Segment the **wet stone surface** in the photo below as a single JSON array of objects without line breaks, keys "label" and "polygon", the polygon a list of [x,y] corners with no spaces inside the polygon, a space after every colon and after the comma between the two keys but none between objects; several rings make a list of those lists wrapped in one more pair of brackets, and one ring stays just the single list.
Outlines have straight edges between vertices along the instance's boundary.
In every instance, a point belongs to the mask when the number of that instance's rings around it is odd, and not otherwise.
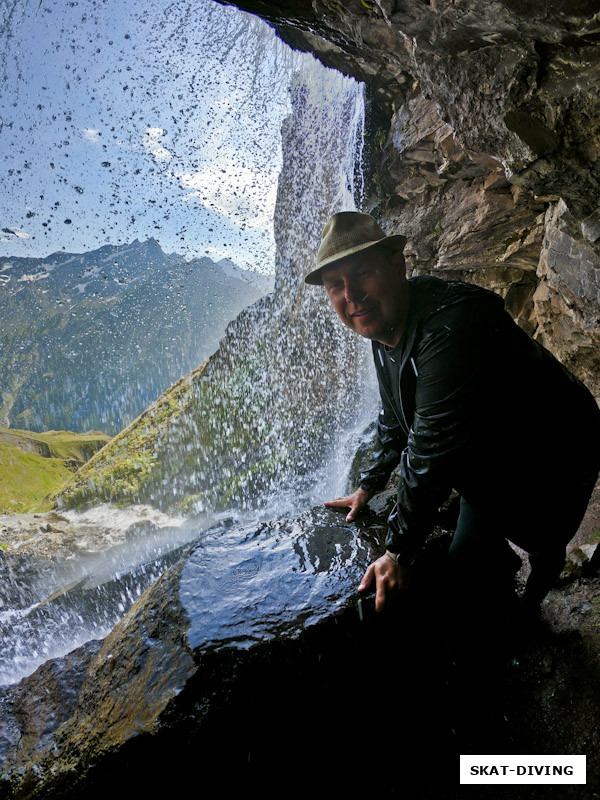
[{"label": "wet stone surface", "polygon": [[[0,796],[49,800],[103,799],[118,786],[121,794],[157,796],[201,780],[203,788],[218,781],[240,790],[289,787],[289,780],[315,783],[334,796],[372,785],[372,764],[396,764],[397,768],[383,776],[382,796],[397,796],[397,775],[402,773],[403,795],[411,800],[455,800],[458,742],[452,730],[457,709],[448,705],[448,668],[444,654],[444,597],[433,572],[446,538],[439,528],[426,549],[427,563],[415,574],[411,592],[383,615],[370,614],[360,623],[355,606],[357,584],[365,565],[380,553],[386,513],[364,515],[357,524],[346,524],[344,514],[317,508],[295,519],[207,531],[137,601],[105,639],[43,664],[34,674],[0,692],[0,755],[3,765]],[[466,731],[485,752],[547,752],[588,752],[590,775],[596,775],[597,703],[593,690],[598,658],[597,616],[599,580],[582,578],[550,595],[543,612],[553,628],[534,631],[515,667],[501,718],[504,749],[486,750],[478,730]],[[576,680],[590,691],[569,691]],[[525,790],[514,797],[532,798]]]},{"label": "wet stone surface", "polygon": [[[127,774],[152,784],[150,775],[140,778],[135,770],[153,759],[190,759],[182,768],[189,773],[193,763],[212,776],[230,762],[240,769],[252,758],[266,768],[274,754],[287,762],[295,748],[308,748],[315,758],[337,732],[341,716],[353,717],[353,702],[348,704],[348,684],[361,680],[365,666],[358,656],[366,628],[359,623],[355,605],[358,583],[365,567],[381,550],[382,521],[369,514],[360,527],[345,523],[344,514],[317,508],[296,519],[207,532],[139,598],[99,647],[82,648],[74,671],[69,657],[49,661],[18,684],[4,689],[0,698],[0,734],[5,768],[0,787],[10,797],[53,798],[103,795],[115,779],[127,782]],[[306,738],[315,718],[323,714],[318,730]],[[44,736],[33,734],[43,722]]]},{"label": "wet stone surface", "polygon": [[[0,551],[0,685],[15,683],[48,659],[63,656],[90,639],[104,637],[147,588],[171,565],[175,563],[208,526],[210,521],[188,521],[172,519],[146,508],[119,510],[105,506],[82,515],[73,513],[67,518],[53,512],[45,515],[15,515],[11,520],[1,519],[6,547]],[[101,518],[106,511],[108,520],[118,523],[112,530]]]},{"label": "wet stone surface", "polygon": [[335,613],[356,598],[358,584],[374,553],[374,540],[357,536],[357,527],[344,523],[344,515],[315,511],[295,521],[269,523],[207,536],[196,546],[186,562],[181,578],[180,602],[191,623],[186,637],[193,651],[224,645],[246,648],[259,641],[267,641],[281,635],[293,635]]}]

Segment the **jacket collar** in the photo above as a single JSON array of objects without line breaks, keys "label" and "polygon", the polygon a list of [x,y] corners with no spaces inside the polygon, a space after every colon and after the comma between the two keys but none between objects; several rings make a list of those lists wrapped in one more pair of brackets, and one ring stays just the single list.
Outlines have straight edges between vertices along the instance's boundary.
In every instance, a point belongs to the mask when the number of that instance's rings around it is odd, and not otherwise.
[{"label": "jacket collar", "polygon": [[[503,306],[504,302],[501,297],[490,291],[474,285],[455,281],[446,281],[435,277],[422,275],[408,279],[409,293],[409,305],[406,328],[402,338],[404,344],[400,371],[401,373],[413,350],[419,330],[431,314],[466,300],[474,298],[497,305]],[[378,352],[385,353],[386,349],[384,345],[378,342],[372,342],[374,354]]]}]

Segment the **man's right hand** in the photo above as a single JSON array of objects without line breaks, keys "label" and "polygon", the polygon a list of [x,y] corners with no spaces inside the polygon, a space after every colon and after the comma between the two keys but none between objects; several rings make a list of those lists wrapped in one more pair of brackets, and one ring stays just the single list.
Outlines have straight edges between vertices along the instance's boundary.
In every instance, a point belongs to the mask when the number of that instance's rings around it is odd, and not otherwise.
[{"label": "man's right hand", "polygon": [[397,563],[387,552],[370,565],[364,575],[358,588],[359,592],[365,592],[375,580],[376,584],[376,611],[381,612],[397,593],[407,587],[410,579],[410,567]]},{"label": "man's right hand", "polygon": [[346,521],[351,522],[365,506],[368,501],[373,495],[373,493],[359,487],[353,494],[330,501],[324,503],[325,506],[331,508],[350,508],[350,512],[346,515]]}]

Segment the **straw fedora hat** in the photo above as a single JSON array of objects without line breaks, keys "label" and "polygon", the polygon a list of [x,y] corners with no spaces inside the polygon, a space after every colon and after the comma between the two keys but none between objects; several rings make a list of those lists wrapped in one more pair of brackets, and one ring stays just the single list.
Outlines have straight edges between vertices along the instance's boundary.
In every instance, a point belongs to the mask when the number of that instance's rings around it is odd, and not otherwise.
[{"label": "straw fedora hat", "polygon": [[367,214],[359,212],[341,212],[333,215],[326,225],[323,231],[321,244],[317,255],[316,267],[307,273],[304,279],[306,283],[314,285],[322,285],[321,269],[354,254],[379,245],[395,250],[402,250],[406,243],[406,237],[400,234],[387,236],[373,217]]}]

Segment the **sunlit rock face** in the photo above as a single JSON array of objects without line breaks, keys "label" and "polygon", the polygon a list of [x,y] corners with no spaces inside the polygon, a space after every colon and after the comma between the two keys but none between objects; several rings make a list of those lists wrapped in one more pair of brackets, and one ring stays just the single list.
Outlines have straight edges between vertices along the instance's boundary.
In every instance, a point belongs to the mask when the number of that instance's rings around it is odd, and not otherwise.
[{"label": "sunlit rock face", "polygon": [[[274,227],[277,248],[275,290],[268,302],[253,307],[231,324],[216,356],[208,362],[203,378],[209,392],[218,387],[221,395],[211,394],[211,403],[198,411],[204,434],[210,429],[219,458],[237,462],[236,484],[228,481],[230,497],[243,507],[254,503],[257,493],[272,494],[273,489],[307,495],[318,483],[331,480],[333,458],[341,475],[345,469],[343,453],[335,454],[344,431],[352,428],[365,412],[372,418],[373,406],[364,407],[365,387],[349,377],[365,372],[367,347],[340,324],[321,287],[306,286],[302,278],[314,265],[322,228],[333,211],[352,209],[360,187],[354,184],[355,159],[362,143],[362,89],[339,75],[315,70],[300,76],[291,90],[293,113],[284,123],[282,131],[283,168],[279,178]],[[205,450],[203,459],[209,474],[206,502],[216,504],[223,478],[213,466],[214,454]]]},{"label": "sunlit rock face", "polygon": [[408,236],[409,266],[416,271],[458,277],[493,288],[507,298],[507,307],[525,328],[536,335],[600,395],[600,381],[593,354],[600,346],[597,209],[600,203],[599,139],[600,117],[600,49],[595,37],[597,2],[535,4],[507,2],[390,2],[311,3],[300,0],[286,3],[241,2],[235,4],[266,17],[286,41],[316,54],[320,59],[366,81],[375,107],[379,105],[383,115],[371,127],[369,142],[372,179],[366,205],[390,232],[404,231]]}]

